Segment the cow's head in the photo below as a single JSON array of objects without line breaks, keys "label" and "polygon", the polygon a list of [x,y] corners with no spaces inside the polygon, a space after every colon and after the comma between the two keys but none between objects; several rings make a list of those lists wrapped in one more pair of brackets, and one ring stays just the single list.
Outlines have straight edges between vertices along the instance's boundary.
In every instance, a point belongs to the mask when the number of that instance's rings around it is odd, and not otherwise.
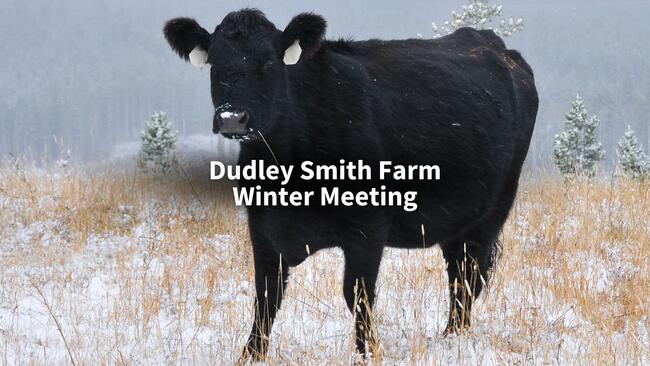
[{"label": "cow's head", "polygon": [[258,137],[261,131],[267,130],[278,117],[287,103],[288,88],[287,81],[287,69],[293,67],[297,63],[306,62],[319,48],[325,32],[326,22],[322,17],[311,13],[303,13],[293,18],[284,31],[279,31],[264,15],[261,11],[253,9],[244,9],[227,15],[211,34],[190,18],[175,18],[168,21],[164,28],[164,34],[172,49],[184,59],[197,67],[210,67],[211,93],[215,111],[213,122],[213,132],[222,134],[227,137],[247,140]]}]

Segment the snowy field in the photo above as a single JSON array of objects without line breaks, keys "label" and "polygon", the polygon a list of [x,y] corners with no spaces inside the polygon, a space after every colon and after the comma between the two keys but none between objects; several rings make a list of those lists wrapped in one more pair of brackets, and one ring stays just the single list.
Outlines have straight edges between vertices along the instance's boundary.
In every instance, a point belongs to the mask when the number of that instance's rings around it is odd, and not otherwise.
[{"label": "snowy field", "polygon": [[[250,331],[253,301],[253,268],[244,212],[232,206],[229,188],[206,182],[201,176],[208,168],[189,169],[175,177],[146,177],[132,168],[108,167],[93,171],[68,168],[39,169],[13,162],[0,167],[0,365],[207,365],[234,364]],[[503,256],[496,268],[491,287],[475,306],[473,328],[462,335],[443,337],[448,305],[445,265],[439,250],[386,250],[381,270],[375,314],[381,350],[370,363],[391,365],[430,364],[545,364],[650,364],[650,185],[605,178],[566,186],[558,179],[525,177],[514,209],[503,233]],[[354,359],[351,318],[342,295],[343,258],[339,250],[321,251],[292,271],[283,307],[274,326],[268,363],[273,365],[350,364]]]}]

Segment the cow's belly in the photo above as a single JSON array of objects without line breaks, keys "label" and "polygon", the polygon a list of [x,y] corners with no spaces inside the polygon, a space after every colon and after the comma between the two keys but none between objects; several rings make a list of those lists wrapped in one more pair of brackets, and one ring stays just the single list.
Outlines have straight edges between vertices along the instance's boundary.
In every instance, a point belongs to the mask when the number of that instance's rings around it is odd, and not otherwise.
[{"label": "cow's belly", "polygon": [[361,245],[384,246],[390,226],[390,210],[380,207],[363,209],[334,207],[323,208],[315,207],[300,208],[286,207],[278,208],[250,207],[248,211],[250,232],[253,245],[271,245],[287,262],[291,266],[296,266],[318,250],[334,247],[342,247],[350,245]]}]

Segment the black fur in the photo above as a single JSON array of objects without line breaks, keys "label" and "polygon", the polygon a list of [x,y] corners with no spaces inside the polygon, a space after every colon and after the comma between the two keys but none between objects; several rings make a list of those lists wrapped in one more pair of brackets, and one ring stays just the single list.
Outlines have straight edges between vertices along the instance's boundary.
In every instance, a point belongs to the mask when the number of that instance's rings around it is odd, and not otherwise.
[{"label": "black fur", "polygon": [[[379,160],[389,160],[397,164],[439,164],[443,178],[438,182],[369,181],[290,183],[288,190],[317,190],[320,185],[338,185],[343,190],[361,191],[384,184],[391,190],[417,190],[419,210],[409,213],[398,207],[252,207],[248,209],[250,234],[254,253],[256,285],[255,320],[244,354],[263,358],[273,320],[281,302],[289,267],[296,266],[317,250],[338,246],[345,255],[344,297],[354,315],[358,349],[362,352],[368,342],[372,345],[370,318],[377,275],[384,247],[417,248],[439,244],[448,263],[450,306],[448,332],[468,326],[472,300],[481,293],[499,250],[498,236],[515,198],[519,176],[528,150],[539,102],[531,69],[517,52],[506,49],[502,40],[492,32],[464,28],[437,40],[324,41],[325,21],[312,13],[296,16],[283,33],[271,26],[260,11],[246,10],[229,14],[211,37],[209,52],[213,102],[217,110],[235,109],[248,111],[251,134],[241,146],[239,164],[261,159],[268,164],[298,164],[307,159],[319,164],[337,164],[341,158],[350,161],[363,160],[374,167]],[[289,67],[281,63],[285,49],[297,38],[312,55]],[[266,191],[278,188],[277,183],[241,181],[239,185],[261,185]],[[192,48],[171,43],[176,50]],[[233,32],[219,32],[220,28],[237,29]]]},{"label": "black fur", "polygon": [[274,25],[266,18],[262,12],[256,9],[244,9],[240,11],[229,13],[216,28],[214,32],[220,32],[225,36],[231,39],[239,39],[247,37],[259,31],[275,31],[276,29]]}]

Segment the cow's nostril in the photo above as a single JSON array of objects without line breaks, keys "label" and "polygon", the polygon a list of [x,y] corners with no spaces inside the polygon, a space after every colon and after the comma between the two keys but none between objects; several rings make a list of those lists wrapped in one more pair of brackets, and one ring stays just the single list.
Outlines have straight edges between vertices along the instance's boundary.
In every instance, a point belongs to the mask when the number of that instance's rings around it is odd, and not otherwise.
[{"label": "cow's nostril", "polygon": [[249,117],[248,113],[244,111],[245,112],[241,112],[239,118],[240,116],[239,123],[239,124],[246,125],[249,119]]}]

